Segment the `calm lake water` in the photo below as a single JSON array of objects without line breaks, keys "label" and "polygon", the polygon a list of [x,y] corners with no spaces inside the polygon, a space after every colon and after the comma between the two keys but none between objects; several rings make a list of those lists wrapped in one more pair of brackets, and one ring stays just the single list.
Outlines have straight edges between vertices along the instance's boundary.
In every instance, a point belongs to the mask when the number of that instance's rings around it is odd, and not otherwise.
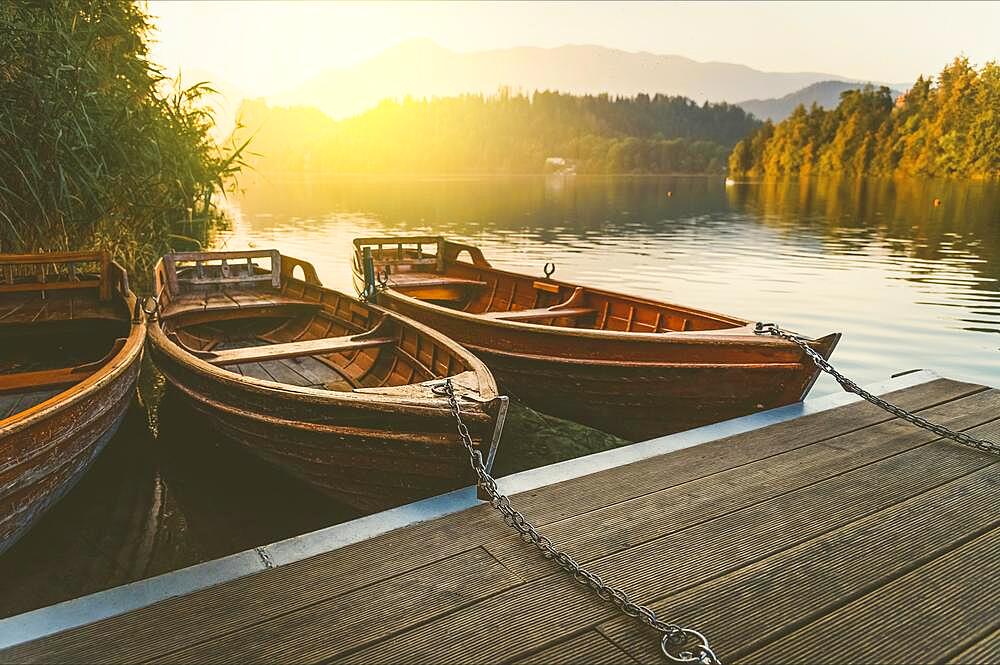
[{"label": "calm lake water", "polygon": [[[243,180],[244,192],[231,199],[233,227],[218,235],[218,248],[272,247],[313,262],[325,284],[350,292],[351,239],[364,234],[437,233],[480,245],[495,266],[541,274],[545,261],[557,263],[557,277],[760,320],[772,320],[809,335],[845,332],[833,363],[861,383],[875,382],[907,369],[928,368],[949,376],[1000,386],[1000,184],[900,180],[829,180],[725,186],[720,179],[541,177],[464,179],[277,179],[256,174]],[[85,479],[30,535],[0,559],[0,615],[12,614],[294,535],[350,518],[354,514],[220,445],[152,370],[144,373],[140,405]],[[546,429],[536,439],[544,451],[523,451],[506,442],[500,451],[540,463],[597,449],[607,439],[584,432],[562,440]],[[528,415],[507,435],[512,440],[553,424]],[[840,389],[825,376],[812,391],[815,396]]]}]

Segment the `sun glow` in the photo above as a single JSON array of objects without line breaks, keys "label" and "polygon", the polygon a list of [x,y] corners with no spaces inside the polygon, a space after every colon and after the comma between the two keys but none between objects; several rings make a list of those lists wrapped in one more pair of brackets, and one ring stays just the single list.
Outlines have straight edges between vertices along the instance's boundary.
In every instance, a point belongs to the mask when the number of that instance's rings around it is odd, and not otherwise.
[{"label": "sun glow", "polygon": [[268,96],[294,87],[328,69],[354,66],[403,41],[423,38],[458,52],[521,46],[553,47],[568,44],[595,44],[624,50],[679,55],[699,60],[737,63],[768,71],[819,71],[866,80],[910,83],[919,73],[933,73],[959,52],[980,63],[1000,56],[994,32],[1000,23],[1000,3],[779,3],[469,2],[181,2],[152,0],[148,7],[159,29],[153,57],[173,72],[180,68],[193,76],[208,76],[221,87],[247,96]]}]

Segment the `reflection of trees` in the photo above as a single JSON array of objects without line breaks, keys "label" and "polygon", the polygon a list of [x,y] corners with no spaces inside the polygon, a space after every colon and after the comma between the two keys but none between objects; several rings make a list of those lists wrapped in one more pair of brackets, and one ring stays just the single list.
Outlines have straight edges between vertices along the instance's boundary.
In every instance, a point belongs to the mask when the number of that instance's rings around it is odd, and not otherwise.
[{"label": "reflection of trees", "polygon": [[[713,178],[621,178],[548,176],[536,177],[437,179],[340,178],[256,183],[247,190],[241,201],[242,216],[259,231],[291,218],[317,219],[336,214],[362,214],[401,231],[431,228],[437,233],[467,234],[481,227],[509,230],[560,228],[586,232],[614,227],[624,233],[642,233],[661,220],[726,211],[727,205],[721,181]],[[255,217],[260,212],[269,217]]]},{"label": "reflection of trees", "polygon": [[[961,261],[964,267],[982,277],[1000,280],[1000,187],[995,182],[827,177],[742,184],[727,188],[729,204],[737,210],[751,211],[760,216],[762,223],[796,233],[807,231],[829,240],[829,252],[854,252],[876,243],[904,256],[929,261],[956,261],[958,256],[965,255],[982,262]],[[994,282],[989,288],[1000,290],[1000,284]],[[942,205],[934,206],[935,199],[940,199]]]}]

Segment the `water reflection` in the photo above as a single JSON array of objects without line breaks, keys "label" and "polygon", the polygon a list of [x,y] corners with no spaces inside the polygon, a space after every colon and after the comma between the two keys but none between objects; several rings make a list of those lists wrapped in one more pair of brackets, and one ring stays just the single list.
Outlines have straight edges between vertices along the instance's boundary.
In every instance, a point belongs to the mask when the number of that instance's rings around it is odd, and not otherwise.
[{"label": "water reflection", "polygon": [[[560,277],[759,319],[775,320],[813,335],[840,329],[847,334],[836,354],[837,363],[863,382],[878,381],[898,371],[920,367],[984,382],[1000,383],[1000,187],[997,183],[875,179],[829,179],[726,185],[718,179],[671,177],[631,178],[553,177],[418,180],[350,178],[254,182],[235,204],[239,222],[219,241],[230,247],[271,246],[312,259],[326,283],[349,291],[350,240],[357,235],[412,232],[445,234],[480,244],[494,264],[537,273],[546,261],[556,261]],[[839,389],[826,378],[817,384],[817,394]]]},{"label": "water reflection", "polygon": [[[313,261],[326,284],[350,292],[351,239],[357,236],[413,232],[443,234],[479,244],[496,265],[539,274],[545,261],[556,261],[558,277],[759,319],[775,320],[809,334],[845,331],[834,363],[863,383],[884,379],[894,372],[919,367],[1000,386],[1000,187],[995,183],[833,179],[725,186],[720,180],[703,178],[596,178],[554,177],[475,179],[328,179],[246,182],[244,194],[231,202],[237,220],[216,242],[229,248],[272,247]],[[82,482],[30,535],[0,559],[0,615],[7,615],[288,537],[350,518],[353,513],[242,455],[235,455],[145,367],[142,391],[144,401]],[[509,428],[496,465],[502,474],[615,445],[609,437],[565,426],[523,411]],[[822,379],[813,394],[837,391],[833,381]]]},{"label": "water reflection", "polygon": [[279,540],[355,517],[357,513],[239,453],[220,441],[173,391],[165,390],[162,377],[145,360],[139,394],[121,428],[79,484],[39,524],[0,559],[0,617],[12,615]]}]

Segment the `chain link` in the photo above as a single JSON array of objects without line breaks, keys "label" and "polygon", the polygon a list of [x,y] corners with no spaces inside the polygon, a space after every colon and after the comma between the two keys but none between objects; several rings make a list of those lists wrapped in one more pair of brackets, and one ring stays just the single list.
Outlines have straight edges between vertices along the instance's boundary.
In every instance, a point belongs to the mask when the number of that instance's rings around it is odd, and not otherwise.
[{"label": "chain link", "polygon": [[857,395],[888,412],[916,426],[932,432],[939,436],[988,453],[1000,454],[1000,444],[984,439],[974,437],[962,432],[955,431],[910,412],[873,395],[839,372],[817,351],[810,346],[805,338],[783,330],[775,323],[757,323],[754,332],[758,335],[768,335],[780,338],[793,343],[800,347],[819,369],[833,377],[846,391]]},{"label": "chain link", "polygon": [[571,575],[576,582],[593,590],[599,598],[616,606],[622,613],[663,634],[661,641],[661,652],[673,662],[702,665],[721,665],[721,661],[711,649],[705,637],[696,631],[659,619],[651,608],[635,603],[624,590],[606,583],[599,575],[585,569],[569,554],[556,548],[548,538],[540,533],[521,513],[513,508],[508,497],[500,492],[496,481],[487,471],[480,451],[475,448],[469,431],[461,417],[461,410],[450,379],[446,379],[443,383],[433,388],[435,394],[446,397],[456,422],[457,430],[470,458],[470,463],[477,477],[478,485],[489,497],[490,505],[500,513],[505,523],[516,531],[524,541],[533,544],[545,558],[552,560],[563,570]]}]

